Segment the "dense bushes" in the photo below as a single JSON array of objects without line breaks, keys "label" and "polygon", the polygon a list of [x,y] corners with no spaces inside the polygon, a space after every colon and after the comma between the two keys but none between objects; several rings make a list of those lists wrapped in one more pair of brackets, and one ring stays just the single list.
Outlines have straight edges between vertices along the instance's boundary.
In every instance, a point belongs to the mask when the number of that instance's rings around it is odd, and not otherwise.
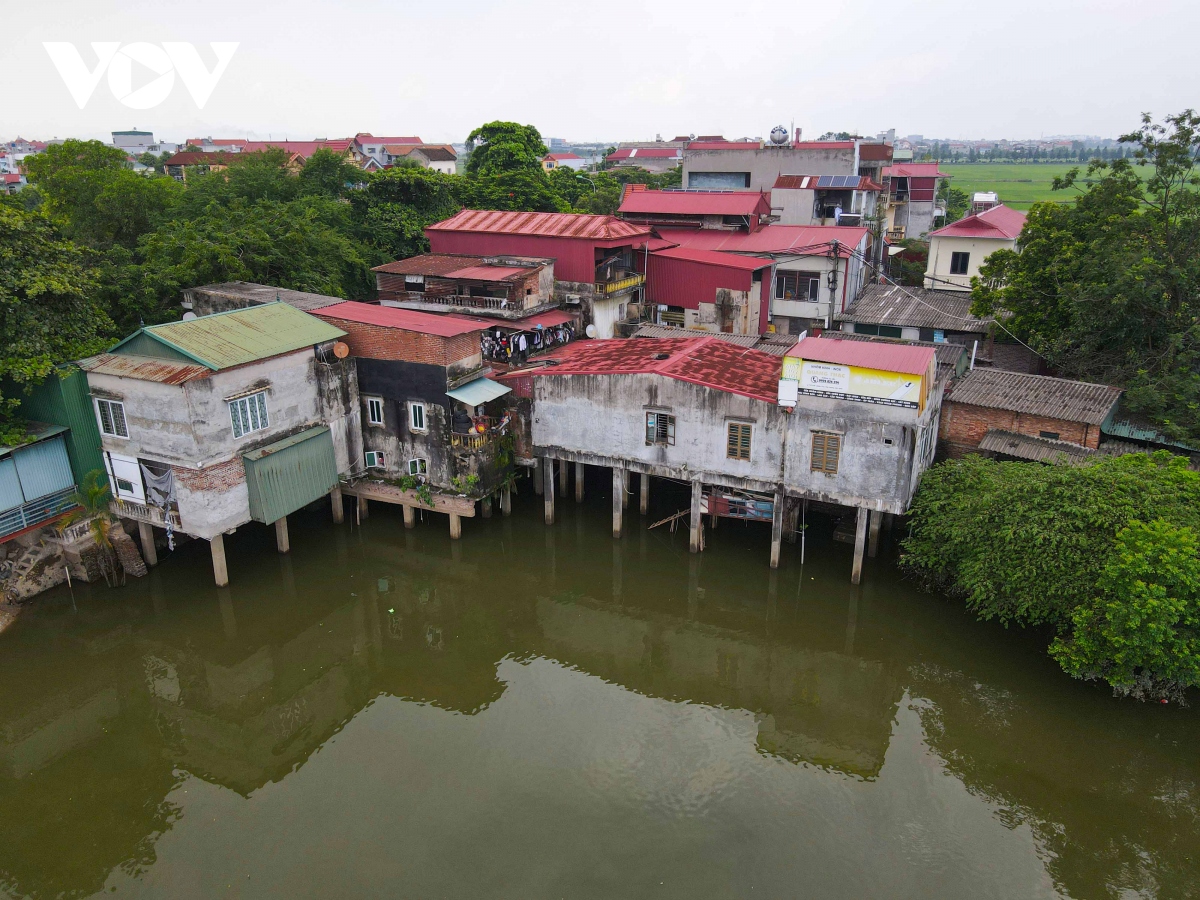
[{"label": "dense bushes", "polygon": [[1196,560],[1200,527],[1200,474],[1189,470],[1186,461],[1161,453],[1102,459],[1083,467],[994,462],[977,456],[938,465],[927,473],[912,508],[910,536],[905,540],[902,565],[929,587],[961,598],[983,618],[1026,625],[1050,624],[1059,632],[1049,652],[1074,677],[1106,680],[1117,693],[1144,698],[1182,698],[1186,688],[1200,685],[1200,563]]}]

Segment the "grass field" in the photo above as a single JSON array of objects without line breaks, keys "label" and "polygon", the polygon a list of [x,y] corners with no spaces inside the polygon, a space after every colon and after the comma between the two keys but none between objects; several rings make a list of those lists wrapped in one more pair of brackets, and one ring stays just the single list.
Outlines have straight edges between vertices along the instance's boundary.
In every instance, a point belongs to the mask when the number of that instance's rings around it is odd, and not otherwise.
[{"label": "grass field", "polygon": [[1045,201],[1067,202],[1077,193],[1072,190],[1056,192],[1051,189],[1052,180],[1078,165],[1082,174],[1086,169],[1086,164],[1058,163],[1018,163],[950,164],[942,163],[940,169],[952,176],[951,186],[970,194],[976,191],[996,191],[1001,201],[1012,208],[1027,211],[1034,202]]}]

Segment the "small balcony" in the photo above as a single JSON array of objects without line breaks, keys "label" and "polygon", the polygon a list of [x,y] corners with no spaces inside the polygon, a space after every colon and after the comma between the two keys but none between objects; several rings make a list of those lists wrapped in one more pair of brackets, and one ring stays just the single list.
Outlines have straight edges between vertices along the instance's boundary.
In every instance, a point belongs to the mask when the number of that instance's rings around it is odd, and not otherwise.
[{"label": "small balcony", "polygon": [[169,523],[173,529],[181,529],[181,520],[177,510],[164,510],[157,507],[117,498],[110,501],[110,511],[116,516],[150,524],[164,529]]},{"label": "small balcony", "polygon": [[642,286],[646,280],[644,275],[635,273],[623,276],[619,278],[605,282],[596,282],[594,286],[597,294],[606,297],[613,297],[630,293]]},{"label": "small balcony", "polygon": [[890,203],[906,203],[909,199],[909,192],[906,190],[898,190],[890,193]]},{"label": "small balcony", "polygon": [[888,229],[886,233],[886,239],[890,242],[897,242],[905,240],[906,228],[904,227]]},{"label": "small balcony", "polygon": [[75,487],[72,487],[41,497],[0,513],[0,538],[46,523],[75,507],[74,497]]},{"label": "small balcony", "polygon": [[493,446],[498,439],[505,431],[508,422],[507,418],[501,420],[490,416],[479,416],[472,419],[471,430],[465,433],[451,432],[450,439],[452,449],[475,452],[487,449]]},{"label": "small balcony", "polygon": [[385,306],[440,313],[453,312],[481,314],[499,318],[518,319],[556,308],[556,303],[545,299],[535,303],[540,298],[531,298],[522,302],[503,297],[411,292],[388,292],[380,294],[380,305]]}]

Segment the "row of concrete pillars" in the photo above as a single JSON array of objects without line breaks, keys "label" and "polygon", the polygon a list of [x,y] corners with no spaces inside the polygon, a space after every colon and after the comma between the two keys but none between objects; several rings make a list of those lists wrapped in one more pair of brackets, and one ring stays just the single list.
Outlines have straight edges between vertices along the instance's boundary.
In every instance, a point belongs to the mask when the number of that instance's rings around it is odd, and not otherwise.
[{"label": "row of concrete pillars", "polygon": [[[555,471],[557,467],[557,490],[565,496],[569,487],[569,462],[548,457],[539,460],[534,476],[535,491],[543,496],[545,524],[553,526],[555,519]],[[884,512],[859,507],[857,511],[855,550],[851,578],[853,584],[860,584],[864,553],[873,559],[877,554]],[[779,568],[786,516],[788,541],[794,543],[798,528],[800,506],[797,501],[788,507],[783,489],[778,489],[774,494],[771,537],[770,568]],[[613,536],[620,539],[623,529],[624,510],[629,507],[629,471],[615,465],[612,469],[613,487]],[[689,513],[689,551],[698,554],[703,548],[703,525],[702,504],[704,483],[700,480],[693,480]],[[639,513],[645,515],[649,509],[650,475],[639,473]],[[583,502],[585,486],[585,463],[575,462],[574,494],[576,502]],[[713,514],[711,521],[714,529],[720,519]]]}]

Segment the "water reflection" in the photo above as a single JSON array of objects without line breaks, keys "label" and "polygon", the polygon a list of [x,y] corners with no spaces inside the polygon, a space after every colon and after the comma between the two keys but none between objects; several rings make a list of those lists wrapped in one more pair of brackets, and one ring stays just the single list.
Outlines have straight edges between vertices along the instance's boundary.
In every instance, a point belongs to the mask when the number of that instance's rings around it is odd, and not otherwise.
[{"label": "water reflection", "polygon": [[292,523],[293,554],[279,558],[267,530],[243,529],[228,543],[233,584],[208,588],[204,547],[187,547],[124,592],[76,587],[77,612],[65,593],[36,609],[0,640],[0,882],[12,895],[82,896],[108,888],[172,895],[448,894],[574,895],[773,896],[1046,896],[1190,896],[1198,846],[1196,720],[1191,712],[1130,706],[1063,679],[1030,642],[972,622],[953,608],[896,582],[881,559],[857,589],[844,583],[846,549],[814,529],[805,568],[792,552],[778,572],[759,566],[764,533],[724,522],[701,557],[687,553],[686,536],[647,530],[633,515],[624,541],[610,541],[608,500],[599,489],[545,530],[535,497],[519,497],[513,519],[467,522],[464,541],[452,544],[435,521],[409,531],[385,508],[361,524],[332,529],[319,513]]}]

